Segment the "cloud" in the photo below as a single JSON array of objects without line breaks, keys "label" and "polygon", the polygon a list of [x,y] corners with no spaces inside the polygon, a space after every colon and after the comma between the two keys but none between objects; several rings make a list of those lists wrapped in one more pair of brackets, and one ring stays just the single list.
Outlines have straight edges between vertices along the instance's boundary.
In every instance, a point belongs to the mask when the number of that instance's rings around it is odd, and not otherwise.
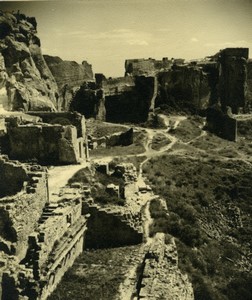
[{"label": "cloud", "polygon": [[199,40],[197,38],[193,37],[191,38],[191,42],[198,42]]},{"label": "cloud", "polygon": [[115,29],[107,31],[97,32],[89,32],[84,30],[80,30],[65,32],[57,32],[56,34],[59,36],[63,36],[74,37],[74,39],[78,38],[93,41],[106,41],[112,43],[118,43],[137,46],[145,46],[149,45],[149,42],[151,38],[151,34],[141,31],[135,31],[130,29],[124,28],[118,28],[120,29]]},{"label": "cloud", "polygon": [[145,46],[149,45],[149,43],[144,40],[130,40],[126,42],[130,45]]}]

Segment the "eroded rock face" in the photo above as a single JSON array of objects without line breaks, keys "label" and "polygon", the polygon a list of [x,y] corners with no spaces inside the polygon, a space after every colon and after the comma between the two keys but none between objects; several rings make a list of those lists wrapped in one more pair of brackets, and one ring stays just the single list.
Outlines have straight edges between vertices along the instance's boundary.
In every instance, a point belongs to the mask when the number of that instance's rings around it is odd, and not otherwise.
[{"label": "eroded rock face", "polygon": [[48,56],[50,55],[44,55],[45,60],[55,79],[58,85],[60,94],[60,103],[61,109],[65,110],[69,108],[69,104],[73,98],[74,94],[85,81],[93,81],[93,74],[92,67],[87,61],[83,61],[81,65],[74,61],[65,61],[58,57]]},{"label": "eroded rock face", "polygon": [[210,89],[207,74],[203,72],[201,68],[195,66],[185,65],[180,66],[174,66],[171,70],[164,72],[159,73],[158,77],[159,85],[159,91],[157,99],[156,105],[166,104],[175,108],[184,110],[185,109],[189,109],[190,111],[194,111],[198,109],[202,109],[207,107],[210,95]]},{"label": "eroded rock face", "polygon": [[237,114],[239,112],[239,108],[242,108],[246,110],[247,105],[246,101],[247,85],[247,66],[248,52],[248,48],[229,48],[222,50],[219,54],[219,59],[221,66],[220,71],[220,75],[219,90],[222,109],[227,106],[231,107],[233,113]]},{"label": "eroded rock face", "polygon": [[0,32],[1,37],[0,46],[0,99],[2,106],[7,109],[12,110],[17,110],[24,109],[25,111],[32,110],[42,110],[53,111],[57,109],[58,87],[42,55],[40,45],[40,39],[38,38],[36,28],[37,24],[35,18],[29,18],[22,14],[1,13],[0,18]]}]

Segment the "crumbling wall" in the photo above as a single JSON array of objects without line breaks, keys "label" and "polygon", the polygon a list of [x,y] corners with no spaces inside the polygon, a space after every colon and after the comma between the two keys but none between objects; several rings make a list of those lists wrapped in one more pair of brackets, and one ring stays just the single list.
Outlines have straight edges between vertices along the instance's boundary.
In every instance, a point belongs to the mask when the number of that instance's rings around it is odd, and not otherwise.
[{"label": "crumbling wall", "polygon": [[33,116],[37,116],[41,118],[43,123],[53,124],[64,125],[72,125],[76,127],[77,129],[77,138],[81,137],[85,138],[86,134],[86,128],[85,117],[82,115],[76,112],[48,112],[40,111],[32,112],[34,111],[29,111],[29,115]]},{"label": "crumbling wall", "polygon": [[252,110],[252,59],[249,59],[247,65],[247,89],[246,98],[248,105],[248,112],[251,112]]},{"label": "crumbling wall", "polygon": [[[13,175],[13,182],[15,182],[15,175],[21,173],[23,177],[20,178],[19,187],[20,190],[21,180],[23,180],[22,189],[15,195],[4,197],[0,199],[0,206],[1,222],[0,226],[1,250],[6,252],[8,254],[12,254],[18,256],[19,258],[23,258],[27,249],[27,236],[34,230],[42,212],[44,205],[48,202],[47,179],[47,174],[43,168],[39,166],[28,166],[13,162],[9,162],[7,158],[1,158],[1,163],[8,167],[2,170],[5,171]],[[14,165],[17,165],[16,169],[17,173],[14,172]],[[8,180],[4,183],[8,186]],[[7,178],[11,181],[12,177]],[[0,174],[4,176],[4,172]]]},{"label": "crumbling wall", "polygon": [[71,125],[66,126],[58,125],[51,125],[42,123],[44,124],[33,124],[8,126],[8,133],[10,144],[10,157],[16,159],[24,160],[35,159],[44,164],[53,163],[51,164],[64,163],[68,164],[77,163],[84,157],[82,146],[83,142],[82,138],[77,139],[77,128]]},{"label": "crumbling wall", "polygon": [[165,69],[170,69],[172,65],[173,61],[167,59],[169,58],[165,57],[161,60],[156,60],[151,58],[147,59],[127,59],[125,62],[125,74],[128,75],[136,76],[147,75],[147,76],[154,75],[158,72]]},{"label": "crumbling wall", "polygon": [[21,164],[12,162],[3,157],[0,157],[0,198],[6,196],[13,195],[19,192],[23,189],[24,185],[24,182],[28,180],[28,176],[25,169],[24,168]]},{"label": "crumbling wall", "polygon": [[133,128],[130,129],[124,132],[120,132],[98,138],[92,137],[94,136],[89,136],[89,148],[91,149],[102,148],[118,146],[127,146],[133,144],[134,137]]},{"label": "crumbling wall", "polygon": [[178,267],[178,256],[175,242],[173,238],[168,242],[166,243],[164,233],[157,233],[155,237],[151,241],[147,247],[145,257],[140,268],[141,271],[139,275],[137,287],[137,299],[160,299],[175,300],[173,299],[182,300],[193,300],[194,298],[192,284],[190,283],[187,275],[181,273]]},{"label": "crumbling wall", "polygon": [[85,248],[96,248],[117,247],[127,245],[132,245],[142,243],[143,235],[141,227],[141,215],[139,211],[134,214],[129,212],[127,213],[120,212],[116,210],[107,210],[95,204],[86,204],[85,213],[89,213],[90,217],[88,220],[88,229],[86,233],[85,242]]}]

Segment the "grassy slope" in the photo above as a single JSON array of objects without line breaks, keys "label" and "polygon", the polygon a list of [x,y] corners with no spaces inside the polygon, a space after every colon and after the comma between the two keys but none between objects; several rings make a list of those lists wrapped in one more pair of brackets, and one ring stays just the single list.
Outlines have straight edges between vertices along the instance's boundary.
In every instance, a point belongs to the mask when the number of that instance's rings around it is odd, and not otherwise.
[{"label": "grassy slope", "polygon": [[110,300],[117,299],[117,297],[119,286],[124,280],[131,265],[132,260],[134,260],[139,250],[139,246],[131,246],[127,247],[119,248],[96,250],[84,251],[65,275],[55,291],[53,293],[47,300],[86,300],[97,299]]},{"label": "grassy slope", "polygon": [[[252,264],[249,254],[251,247],[252,225],[251,217],[252,209],[252,165],[246,162],[246,158],[250,159],[248,151],[250,147],[243,138],[237,144],[221,140],[211,135],[207,135],[187,145],[180,143],[174,147],[174,152],[153,159],[146,164],[144,170],[145,174],[156,193],[162,195],[167,202],[169,213],[169,217],[155,211],[156,219],[151,229],[152,232],[163,231],[175,236],[177,240],[180,267],[191,276],[194,287],[196,300],[219,299],[252,299],[251,287],[252,283],[251,269]],[[177,131],[182,139],[187,133],[187,128],[182,126]],[[243,227],[240,227],[235,215],[239,209]],[[245,161],[232,159],[238,157]],[[198,131],[197,125],[195,132]]]}]

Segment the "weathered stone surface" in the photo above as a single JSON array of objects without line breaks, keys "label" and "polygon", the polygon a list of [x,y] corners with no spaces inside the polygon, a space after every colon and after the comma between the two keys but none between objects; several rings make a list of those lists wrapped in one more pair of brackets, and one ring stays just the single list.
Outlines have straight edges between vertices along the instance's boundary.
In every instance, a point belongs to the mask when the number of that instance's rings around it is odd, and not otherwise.
[{"label": "weathered stone surface", "polygon": [[219,54],[219,61],[221,65],[220,72],[220,76],[219,89],[221,105],[224,110],[226,106],[232,107],[232,113],[238,113],[240,108],[244,109],[249,105],[246,103],[247,81],[247,70],[248,48],[228,48],[223,50]]},{"label": "weathered stone surface", "polygon": [[228,112],[224,113],[220,108],[216,107],[211,107],[207,109],[207,128],[209,131],[214,133],[221,137],[231,141],[236,141],[237,139],[237,123],[236,119],[232,117],[233,116],[227,113]]},{"label": "weathered stone surface", "polygon": [[248,105],[248,111],[250,112],[252,109],[252,59],[249,59],[247,65],[247,89],[246,98]]},{"label": "weathered stone surface", "polygon": [[174,63],[174,59],[170,59],[170,60],[166,57],[165,57],[161,60],[156,60],[151,58],[145,59],[127,59],[125,62],[125,75],[141,76],[142,75],[148,76],[152,75],[152,76],[161,71],[163,71],[171,68],[172,64]]},{"label": "weathered stone surface", "polygon": [[189,110],[194,112],[197,110],[203,109],[207,107],[210,95],[210,91],[207,74],[200,68],[196,66],[184,65],[178,66],[174,65],[170,71],[158,73],[159,90],[156,102],[156,106],[162,105],[166,105],[171,106],[180,110]]},{"label": "weathered stone surface", "polygon": [[123,208],[114,207],[102,207],[96,204],[92,203],[85,202],[85,207],[84,212],[90,214],[90,218],[88,220],[88,229],[86,233],[85,240],[85,246],[88,248],[100,248],[115,247],[127,245],[132,245],[139,244],[143,241],[143,236],[141,224],[141,215],[139,211],[135,211],[127,210]]},{"label": "weathered stone surface", "polygon": [[162,233],[157,233],[151,242],[149,246],[143,262],[142,272],[139,277],[138,285],[138,299],[164,299],[175,300],[173,299],[182,300],[192,300],[194,299],[192,286],[188,279],[187,275],[182,274],[178,267],[178,255],[174,239],[170,239],[169,243],[165,243],[165,235]]},{"label": "weathered stone surface", "polygon": [[143,122],[147,120],[149,111],[153,101],[153,96],[155,93],[155,77],[151,76],[147,77],[143,76],[118,78],[112,79],[107,79],[101,76],[96,77],[96,85],[83,85],[74,97],[70,105],[70,110],[75,110],[83,114],[88,118],[93,117],[97,119],[115,122]]},{"label": "weathered stone surface", "polygon": [[[55,288],[64,274],[83,250],[83,239],[87,220],[82,214],[82,205],[81,196],[78,190],[68,188],[59,196],[56,203],[49,203],[48,194],[48,190],[47,173],[45,169],[37,165],[22,164],[17,162],[8,160],[6,156],[0,156],[0,162],[2,167],[1,172],[5,179],[5,185],[11,185],[16,194],[10,196],[8,191],[0,196],[0,295],[2,300],[38,299],[45,300]],[[19,175],[22,171],[23,176]]]},{"label": "weathered stone surface", "polygon": [[84,117],[77,113],[57,112],[33,112],[29,115],[19,112],[12,113],[0,116],[4,122],[5,127],[2,131],[2,137],[0,140],[0,145],[7,155],[14,159],[26,160],[34,160],[44,164],[73,164],[85,161],[88,157],[88,148],[87,143],[85,121]]},{"label": "weathered stone surface", "polygon": [[28,110],[56,110],[57,105],[58,89],[57,85],[42,55],[40,45],[40,41],[37,35],[36,28],[36,19],[27,17],[22,14],[1,13],[0,20],[0,25],[2,38],[0,44],[0,89],[2,89],[0,93],[4,95],[4,99],[0,96],[1,103],[6,109],[13,110],[17,110],[21,109]]},{"label": "weathered stone surface", "polygon": [[57,83],[59,88],[59,92],[60,98],[59,100],[60,104],[60,109],[67,110],[71,101],[72,101],[73,97],[82,84],[87,81],[93,81],[93,74],[92,67],[87,61],[83,61],[81,65],[74,61],[65,61],[58,57],[48,56],[50,55],[44,55],[45,60]]}]

